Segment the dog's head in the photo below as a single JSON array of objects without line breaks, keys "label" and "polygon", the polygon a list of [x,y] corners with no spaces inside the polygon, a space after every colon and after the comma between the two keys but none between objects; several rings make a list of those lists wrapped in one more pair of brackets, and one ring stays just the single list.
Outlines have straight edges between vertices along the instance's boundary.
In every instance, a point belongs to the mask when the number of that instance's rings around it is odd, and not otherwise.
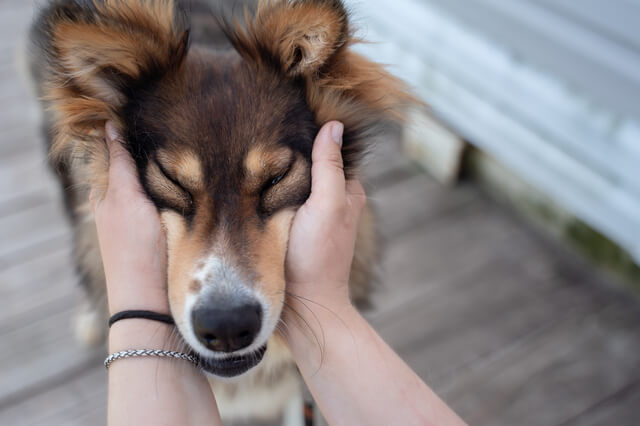
[{"label": "dog's head", "polygon": [[108,163],[102,132],[107,119],[115,123],[135,161],[143,187],[157,207],[167,231],[169,296],[172,313],[184,340],[203,358],[203,368],[218,376],[236,376],[259,362],[278,322],[286,299],[284,267],[290,225],[296,210],[310,193],[310,161],[313,140],[321,124],[334,119],[345,123],[343,155],[347,174],[353,174],[367,141],[381,121],[391,118],[410,99],[400,83],[379,67],[349,50],[353,42],[344,5],[338,0],[262,1],[244,23],[221,24],[233,48],[225,51],[190,42],[186,15],[170,0],[58,0],[45,10],[34,27],[34,38],[44,59],[39,75],[41,93],[50,110],[54,137],[52,153],[63,161],[74,158],[73,169],[86,173],[88,183],[104,188]]}]

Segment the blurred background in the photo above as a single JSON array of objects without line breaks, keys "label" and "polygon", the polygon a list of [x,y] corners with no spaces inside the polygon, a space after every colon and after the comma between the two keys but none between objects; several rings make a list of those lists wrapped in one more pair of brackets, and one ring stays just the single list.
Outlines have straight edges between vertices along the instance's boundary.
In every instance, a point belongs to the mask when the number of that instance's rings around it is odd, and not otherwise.
[{"label": "blurred background", "polygon": [[[640,2],[632,0],[347,0],[362,36],[376,43],[359,45],[358,49],[406,80],[431,107],[431,112],[408,112],[408,125],[379,142],[366,168],[368,194],[378,216],[383,248],[379,283],[368,318],[400,354],[470,425],[640,425],[640,112]],[[70,257],[71,239],[56,181],[47,168],[38,119],[38,106],[29,90],[21,52],[34,9],[32,0],[0,0],[0,425],[104,425],[106,398],[105,348],[84,349],[74,341],[71,322],[79,290]]]}]

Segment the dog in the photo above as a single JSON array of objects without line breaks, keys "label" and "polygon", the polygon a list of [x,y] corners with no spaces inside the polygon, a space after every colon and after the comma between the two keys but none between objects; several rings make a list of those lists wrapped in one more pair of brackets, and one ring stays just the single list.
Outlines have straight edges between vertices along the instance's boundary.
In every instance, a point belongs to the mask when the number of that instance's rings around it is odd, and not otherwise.
[{"label": "dog", "polygon": [[[277,418],[301,401],[299,375],[283,341],[279,321],[291,294],[287,293],[284,267],[290,226],[296,211],[310,195],[312,143],[322,123],[337,119],[346,125],[342,150],[346,177],[355,177],[370,140],[382,130],[383,123],[400,120],[405,106],[415,102],[402,82],[351,49],[357,41],[350,24],[347,10],[341,0],[264,0],[249,5],[240,19],[203,2],[163,0],[53,0],[41,10],[32,28],[32,74],[44,111],[44,128],[52,166],[59,176],[74,233],[74,251],[78,273],[87,290],[87,300],[78,317],[75,330],[85,343],[104,339],[106,319],[104,278],[94,222],[88,204],[88,190],[105,191],[109,158],[103,131],[106,121],[113,121],[134,161],[143,190],[157,208],[167,235],[168,262],[167,279],[171,312],[183,341],[201,360],[201,368],[208,375],[224,419],[260,421]],[[371,213],[366,212],[360,226],[350,285],[353,301],[362,303],[368,294],[372,267],[376,259],[375,229]]]}]

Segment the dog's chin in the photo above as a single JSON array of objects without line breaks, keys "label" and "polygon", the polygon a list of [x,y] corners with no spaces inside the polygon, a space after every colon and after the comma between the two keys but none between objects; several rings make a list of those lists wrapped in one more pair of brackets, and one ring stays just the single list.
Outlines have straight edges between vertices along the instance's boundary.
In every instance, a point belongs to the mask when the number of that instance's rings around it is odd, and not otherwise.
[{"label": "dog's chin", "polygon": [[267,349],[267,345],[265,345],[254,352],[239,356],[231,356],[219,359],[199,357],[199,367],[205,372],[216,377],[228,379],[239,376],[247,372],[259,364],[262,360]]}]

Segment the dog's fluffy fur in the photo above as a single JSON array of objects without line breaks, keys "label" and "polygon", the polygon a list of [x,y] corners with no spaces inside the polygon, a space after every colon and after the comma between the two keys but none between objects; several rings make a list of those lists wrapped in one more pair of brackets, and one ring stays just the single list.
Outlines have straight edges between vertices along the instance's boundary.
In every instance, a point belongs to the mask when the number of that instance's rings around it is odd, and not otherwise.
[{"label": "dog's fluffy fur", "polygon": [[[143,188],[158,209],[167,232],[169,297],[173,316],[186,343],[202,357],[220,357],[197,342],[190,324],[191,311],[208,299],[221,303],[240,294],[258,300],[263,310],[262,328],[253,344],[241,356],[269,340],[267,353],[262,363],[232,383],[210,377],[224,417],[269,418],[281,413],[286,403],[299,393],[297,373],[276,328],[288,296],[285,286],[284,264],[290,224],[295,211],[309,195],[311,148],[320,125],[333,119],[345,123],[343,152],[346,175],[354,176],[370,137],[379,131],[381,123],[398,118],[403,106],[414,101],[397,79],[349,49],[355,41],[341,0],[264,0],[250,6],[241,19],[214,13],[203,3],[166,0],[53,0],[40,14],[32,29],[34,79],[45,110],[45,127],[53,167],[58,172],[75,232],[75,250],[79,273],[88,290],[90,308],[85,311],[99,324],[104,318],[104,279],[93,220],[86,205],[88,187],[105,190],[108,164],[103,131],[106,120],[114,122],[136,164]],[[375,249],[372,220],[367,214],[361,226],[351,284],[353,298],[361,301],[366,296]],[[85,340],[99,340],[101,331],[80,323]]]}]

